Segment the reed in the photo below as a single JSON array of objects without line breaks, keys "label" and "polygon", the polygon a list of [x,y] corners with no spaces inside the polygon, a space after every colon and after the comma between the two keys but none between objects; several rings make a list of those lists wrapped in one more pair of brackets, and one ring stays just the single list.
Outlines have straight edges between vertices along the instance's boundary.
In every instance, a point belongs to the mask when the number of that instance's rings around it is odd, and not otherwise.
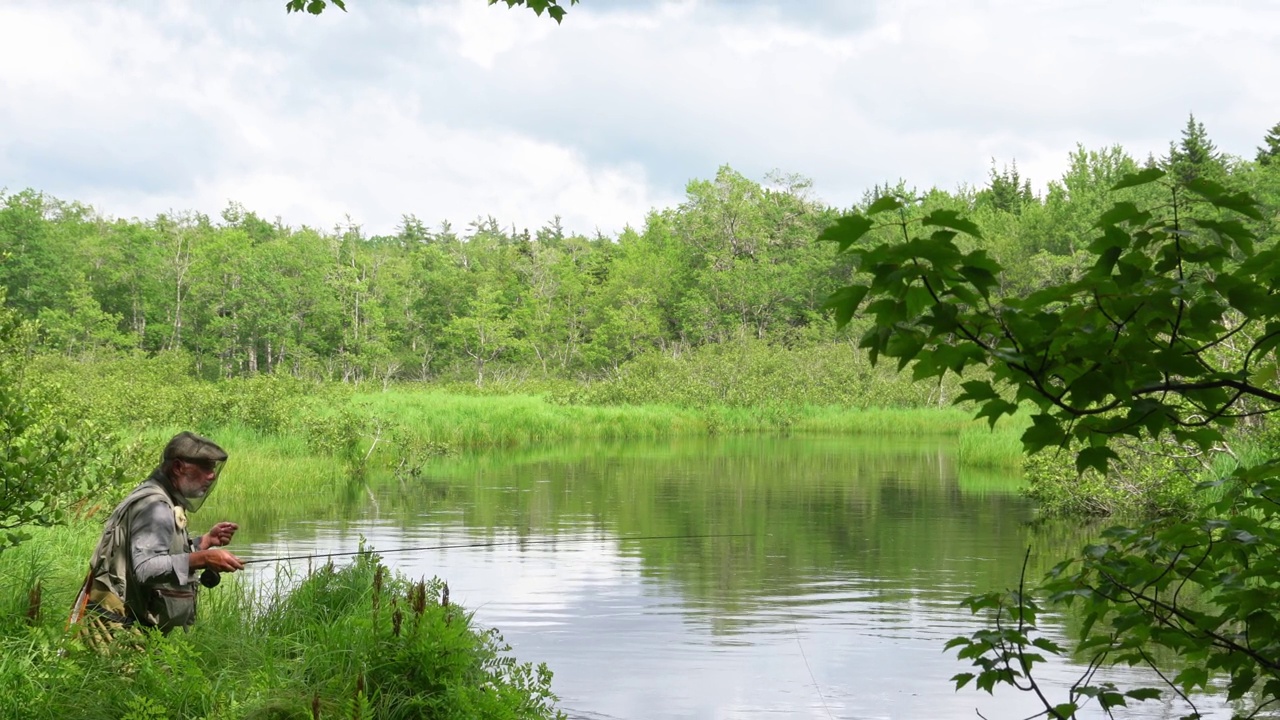
[{"label": "reed", "polygon": [[1025,456],[1020,437],[1027,424],[1016,417],[998,422],[995,428],[989,429],[986,424],[965,426],[959,433],[957,452],[957,461],[961,466],[971,468],[1003,469],[1020,473]]},{"label": "reed", "polygon": [[[498,447],[510,448],[573,440],[609,440],[650,439],[687,435],[770,433],[781,432],[820,434],[903,436],[958,436],[987,426],[958,408],[854,408],[831,406],[789,406],[727,407],[684,408],[664,405],[587,406],[558,404],[536,395],[472,396],[421,390],[358,395],[353,398],[354,405],[370,418],[382,438],[393,439],[397,433],[410,435],[420,441],[438,443],[460,449]],[[997,433],[1008,443],[1007,433],[1018,424],[1003,422],[997,425]]]}]

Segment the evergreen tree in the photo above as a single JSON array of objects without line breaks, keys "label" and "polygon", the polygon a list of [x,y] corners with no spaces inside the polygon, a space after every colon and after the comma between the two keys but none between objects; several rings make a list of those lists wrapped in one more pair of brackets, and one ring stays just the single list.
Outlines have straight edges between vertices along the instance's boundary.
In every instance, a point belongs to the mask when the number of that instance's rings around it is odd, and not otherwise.
[{"label": "evergreen tree", "polygon": [[1182,132],[1182,140],[1178,143],[1171,143],[1168,161],[1171,176],[1184,185],[1199,178],[1219,180],[1225,173],[1220,153],[1208,137],[1205,127],[1191,114]]},{"label": "evergreen tree", "polygon": [[1280,162],[1280,123],[1276,123],[1268,132],[1264,138],[1264,146],[1258,148],[1257,157],[1257,162],[1261,165],[1269,165],[1274,162]]},{"label": "evergreen tree", "polygon": [[1015,161],[998,172],[993,158],[990,173],[990,182],[988,188],[978,193],[977,200],[979,204],[986,204],[996,209],[1016,215],[1020,215],[1023,207],[1036,201],[1029,179],[1021,178]]}]

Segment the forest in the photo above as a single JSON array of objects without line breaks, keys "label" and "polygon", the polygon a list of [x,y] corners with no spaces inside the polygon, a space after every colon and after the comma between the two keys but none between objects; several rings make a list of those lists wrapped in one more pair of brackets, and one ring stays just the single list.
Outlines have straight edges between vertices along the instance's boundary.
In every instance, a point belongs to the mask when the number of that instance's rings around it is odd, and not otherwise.
[{"label": "forest", "polygon": [[542,228],[514,228],[493,217],[476,218],[462,229],[405,214],[393,236],[367,236],[354,221],[329,229],[290,226],[283,218],[266,219],[232,201],[216,218],[185,210],[145,219],[113,219],[108,208],[94,208],[29,189],[0,194],[0,291],[21,319],[39,323],[35,350],[87,362],[134,354],[180,353],[190,358],[198,377],[212,380],[268,373],[351,383],[533,381],[555,379],[590,382],[614,376],[629,363],[648,355],[675,358],[729,342],[751,341],[792,350],[845,342],[823,304],[849,278],[850,267],[832,245],[814,240],[844,212],[867,206],[885,194],[919,198],[910,211],[922,215],[941,208],[963,212],[982,228],[987,251],[1009,270],[1000,278],[1001,293],[1026,293],[1080,269],[1098,212],[1115,199],[1109,186],[1127,173],[1165,160],[1185,178],[1204,177],[1253,193],[1269,209],[1280,207],[1280,169],[1275,162],[1277,127],[1254,159],[1222,155],[1193,116],[1165,158],[1136,159],[1119,147],[1073,151],[1067,171],[1038,194],[1014,163],[992,167],[986,186],[919,190],[901,181],[876,186],[850,207],[832,207],[816,198],[807,179],[777,173],[757,182],[725,166],[713,178],[690,181],[680,206],[653,210],[641,225],[611,237],[578,235],[551,217]]}]

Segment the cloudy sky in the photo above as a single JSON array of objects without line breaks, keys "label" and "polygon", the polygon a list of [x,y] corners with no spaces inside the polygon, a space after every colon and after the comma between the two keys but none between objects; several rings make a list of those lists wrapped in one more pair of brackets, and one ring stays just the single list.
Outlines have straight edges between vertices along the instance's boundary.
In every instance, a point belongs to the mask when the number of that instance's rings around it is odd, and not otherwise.
[{"label": "cloudy sky", "polygon": [[992,161],[1013,161],[1038,184],[1060,174],[1077,142],[1093,149],[1119,142],[1139,157],[1163,152],[1193,111],[1222,150],[1251,158],[1266,129],[1280,121],[1280,0],[669,0],[582,0],[562,24],[480,0],[347,0],[349,12],[286,16],[282,0],[222,0],[210,2],[4,0],[0,5],[0,189],[32,188],[87,203],[116,217],[147,217],[172,209],[217,213],[231,201],[291,225],[332,226],[348,217],[372,233],[392,231],[407,212],[433,224],[492,215],[504,223],[537,228],[558,213],[571,231],[611,233],[642,222],[648,209],[678,204],[689,179],[710,177],[725,163],[756,180],[775,169],[812,178],[816,195],[832,205],[849,205],[874,183],[902,179],[920,187],[982,183]]}]

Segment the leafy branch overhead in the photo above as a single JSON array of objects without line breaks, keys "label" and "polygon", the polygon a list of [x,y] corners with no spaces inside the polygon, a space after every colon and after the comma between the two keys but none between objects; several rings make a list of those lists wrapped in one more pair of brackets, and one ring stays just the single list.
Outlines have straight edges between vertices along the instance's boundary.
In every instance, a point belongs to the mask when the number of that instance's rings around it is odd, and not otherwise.
[{"label": "leafy branch overhead", "polygon": [[[1035,420],[1022,439],[1029,453],[1051,447],[1077,446],[1077,468],[1106,470],[1114,436],[1171,436],[1207,448],[1222,439],[1222,428],[1241,416],[1275,409],[1276,348],[1280,343],[1280,297],[1276,294],[1280,250],[1259,248],[1250,222],[1264,219],[1255,200],[1203,179],[1183,184],[1165,182],[1165,172],[1154,167],[1128,176],[1113,186],[1114,192],[1159,183],[1164,197],[1148,208],[1129,201],[1117,202],[1097,220],[1092,266],[1075,279],[1041,288],[1024,297],[1000,297],[1001,266],[984,251],[981,229],[949,209],[910,219],[911,205],[889,195],[830,227],[821,237],[851,255],[862,281],[840,290],[828,301],[842,325],[861,311],[875,320],[859,342],[873,357],[893,357],[918,378],[939,377],[951,372],[969,377],[957,402],[972,401],[992,424],[1027,402],[1036,408]],[[871,245],[869,233],[892,230],[895,240]],[[1001,385],[1015,388],[1011,397],[998,391]],[[967,371],[985,367],[987,375]]]},{"label": "leafy branch overhead", "polygon": [[[500,2],[505,2],[508,7],[524,6],[534,11],[540,17],[544,12],[558,23],[562,22],[566,12],[563,0],[487,0],[489,5],[494,5]],[[304,12],[314,15],[322,14],[330,3],[342,11],[346,11],[346,0],[286,0],[286,13]],[[576,5],[579,0],[567,0],[567,5]]]},{"label": "leafy branch overhead", "polygon": [[[1107,471],[1116,438],[1168,439],[1209,449],[1238,418],[1280,410],[1275,353],[1280,343],[1280,249],[1258,237],[1267,220],[1255,199],[1200,177],[1168,177],[1162,169],[1152,168],[1127,175],[1111,188],[1122,199],[1097,216],[1087,266],[1066,281],[1048,281],[1021,296],[1003,291],[1004,268],[985,253],[981,229],[952,210],[922,214],[911,202],[888,195],[829,227],[821,237],[852,258],[859,282],[840,289],[827,302],[842,325],[861,313],[873,320],[859,342],[873,357],[892,357],[919,378],[962,375],[961,401],[971,401],[992,424],[1026,404],[1034,407],[1033,423],[1022,438],[1028,452],[1057,447],[1075,451],[1077,470]],[[1032,672],[1047,656],[1067,654],[1035,625],[1041,607],[1026,588],[971,597],[964,604],[989,618],[988,627],[947,643],[975,669],[952,677],[958,688],[971,683],[985,692],[1005,684],[1036,694],[1047,718],[1070,718],[1094,700],[1105,711],[1163,694],[1150,686],[1126,691],[1096,675],[1105,665],[1144,665],[1198,717],[1193,695],[1225,687],[1228,700],[1251,699],[1254,713],[1280,700],[1280,554],[1280,462],[1273,459],[1205,484],[1218,494],[1201,514],[1109,530],[1075,559],[1055,566],[1040,589],[1050,604],[1080,607],[1084,619],[1075,651],[1088,665],[1063,702],[1054,701]]]}]

